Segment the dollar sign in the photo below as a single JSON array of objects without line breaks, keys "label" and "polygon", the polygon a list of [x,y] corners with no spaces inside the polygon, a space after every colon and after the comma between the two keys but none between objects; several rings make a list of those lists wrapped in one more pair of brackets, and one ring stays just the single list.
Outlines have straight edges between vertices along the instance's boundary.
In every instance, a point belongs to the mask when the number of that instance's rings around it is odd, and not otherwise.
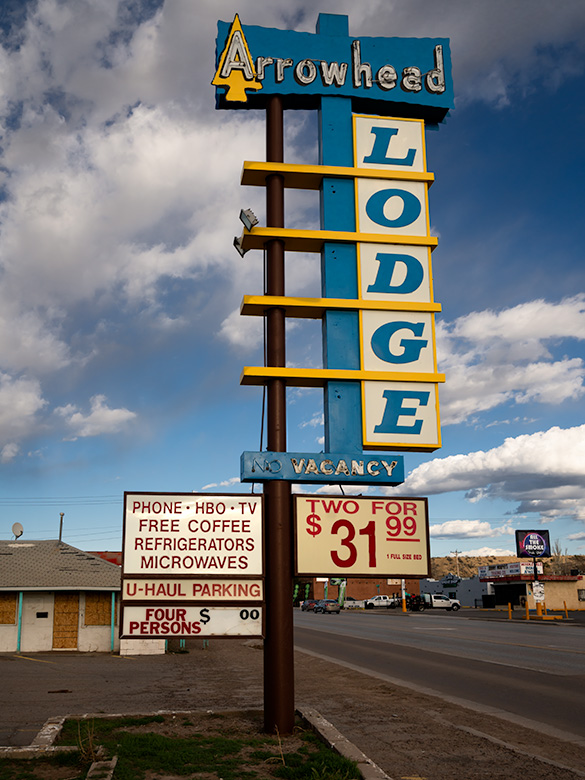
[{"label": "dollar sign", "polygon": [[200,610],[200,619],[201,623],[206,624],[209,622],[211,618],[209,614],[209,610],[208,608],[204,608]]},{"label": "dollar sign", "polygon": [[321,533],[320,518],[317,514],[311,514],[306,518],[308,526],[306,530],[310,535],[315,536]]}]

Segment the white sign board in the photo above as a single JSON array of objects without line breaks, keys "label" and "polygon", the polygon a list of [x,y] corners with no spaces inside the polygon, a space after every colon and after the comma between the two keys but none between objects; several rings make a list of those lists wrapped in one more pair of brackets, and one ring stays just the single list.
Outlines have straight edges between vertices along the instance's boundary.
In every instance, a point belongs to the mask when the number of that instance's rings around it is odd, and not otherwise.
[{"label": "white sign board", "polygon": [[296,532],[296,571],[298,575],[367,576],[398,577],[429,576],[428,512],[426,498],[375,498],[307,495],[294,497]]},{"label": "white sign board", "polygon": [[263,601],[263,580],[227,579],[176,579],[166,578],[142,579],[130,578],[123,581],[122,597],[124,601],[161,601],[170,600],[174,603],[178,601],[220,602],[240,602]]},{"label": "white sign board", "polygon": [[174,578],[186,575],[211,575],[228,577],[262,576],[262,496],[247,494],[206,495],[187,493],[175,494],[125,493],[123,575],[154,575]]},{"label": "white sign board", "polygon": [[534,600],[537,603],[543,603],[545,600],[545,591],[544,584],[539,581],[534,581],[532,584],[532,588]]},{"label": "white sign board", "polygon": [[150,606],[127,605],[123,607],[122,638],[184,638],[218,636],[239,636],[262,637],[262,608],[257,606],[204,607],[197,606],[175,606],[158,604]]}]

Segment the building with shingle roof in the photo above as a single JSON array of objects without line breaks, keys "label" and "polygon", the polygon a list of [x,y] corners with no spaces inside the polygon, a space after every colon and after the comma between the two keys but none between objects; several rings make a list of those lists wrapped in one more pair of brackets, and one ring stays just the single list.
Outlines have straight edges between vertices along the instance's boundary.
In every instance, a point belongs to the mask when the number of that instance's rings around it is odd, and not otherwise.
[{"label": "building with shingle roof", "polygon": [[121,571],[119,567],[101,558],[56,540],[20,540],[14,541],[0,540],[0,652],[40,652],[50,650],[113,651],[119,648],[118,627],[118,604],[121,585]]}]

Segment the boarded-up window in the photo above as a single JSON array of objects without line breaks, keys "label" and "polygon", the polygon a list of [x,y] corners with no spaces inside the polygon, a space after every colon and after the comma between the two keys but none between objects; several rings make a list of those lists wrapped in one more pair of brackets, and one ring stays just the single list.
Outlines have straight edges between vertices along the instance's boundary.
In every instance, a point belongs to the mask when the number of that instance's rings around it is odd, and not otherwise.
[{"label": "boarded-up window", "polygon": [[112,597],[110,592],[86,592],[85,597],[85,626],[102,626],[111,624],[111,605]]},{"label": "boarded-up window", "polygon": [[16,624],[17,604],[17,593],[0,593],[0,624]]}]

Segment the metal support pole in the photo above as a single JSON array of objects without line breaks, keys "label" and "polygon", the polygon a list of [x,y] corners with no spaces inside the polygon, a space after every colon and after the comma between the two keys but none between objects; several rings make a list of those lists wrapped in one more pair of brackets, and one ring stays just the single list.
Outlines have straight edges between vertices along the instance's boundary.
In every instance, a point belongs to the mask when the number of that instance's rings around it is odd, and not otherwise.
[{"label": "metal support pole", "polygon": [[[538,578],[537,565],[536,557],[533,557],[533,582],[538,582]],[[542,604],[540,601],[536,601],[535,597],[536,615],[538,617],[542,617]],[[533,596],[534,594],[534,588],[533,590]]]},{"label": "metal support pole", "polygon": [[23,593],[24,592],[20,591],[18,597],[18,617],[17,640],[17,647],[16,652],[20,653],[21,649],[22,623],[23,615]]},{"label": "metal support pole", "polygon": [[[291,486],[286,480],[267,481],[264,487],[265,505],[265,605],[264,678],[264,728],[271,733],[291,733],[294,727],[294,673],[292,587],[293,576],[292,559],[292,529],[290,508]],[[281,378],[267,381],[267,447],[269,451],[286,452],[286,383]],[[268,366],[284,367],[286,363],[285,312],[280,308],[272,308],[266,312],[266,361]],[[280,96],[271,97],[267,109],[267,162],[284,162],[283,105]],[[266,295],[285,296],[284,242],[279,239],[266,242]],[[275,174],[266,178],[267,227],[284,227],[284,181],[282,176]]]}]

